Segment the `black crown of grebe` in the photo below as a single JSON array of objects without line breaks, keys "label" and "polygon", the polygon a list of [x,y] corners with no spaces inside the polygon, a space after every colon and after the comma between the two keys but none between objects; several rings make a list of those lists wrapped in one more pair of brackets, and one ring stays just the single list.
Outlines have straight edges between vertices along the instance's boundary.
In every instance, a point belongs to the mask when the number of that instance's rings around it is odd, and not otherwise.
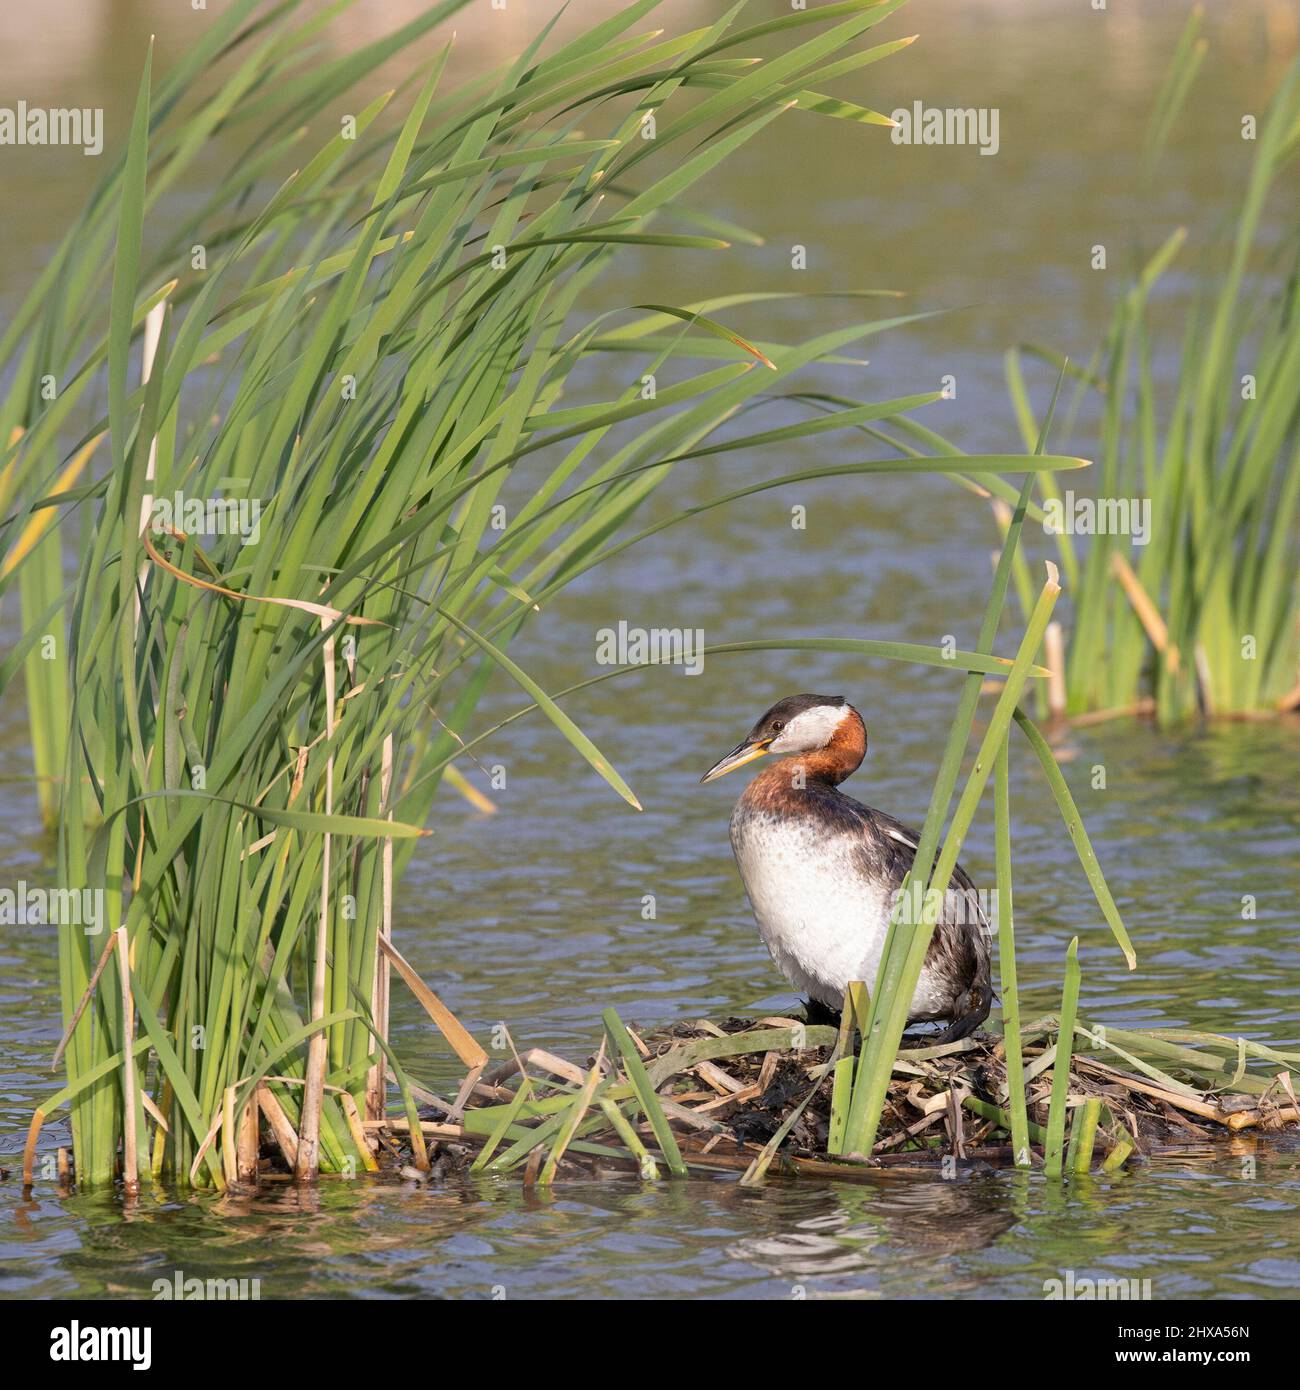
[{"label": "black crown of grebe", "polygon": [[[752,780],[735,806],[729,823],[732,847],[761,935],[781,973],[815,1003],[838,1013],[849,981],[860,980],[874,986],[891,911],[915,856],[919,834],[888,815],[842,793],[837,788],[862,764],[867,748],[867,731],[859,712],[842,698],[803,694],[780,700],[759,719],[747,736],[700,779],[706,783],[767,754],[778,759]],[[967,1036],[988,1014],[992,998],[987,923],[970,878],[958,867],[954,872],[911,1005],[909,1023],[947,1020],[949,1025],[934,1041],[948,1041]]]}]

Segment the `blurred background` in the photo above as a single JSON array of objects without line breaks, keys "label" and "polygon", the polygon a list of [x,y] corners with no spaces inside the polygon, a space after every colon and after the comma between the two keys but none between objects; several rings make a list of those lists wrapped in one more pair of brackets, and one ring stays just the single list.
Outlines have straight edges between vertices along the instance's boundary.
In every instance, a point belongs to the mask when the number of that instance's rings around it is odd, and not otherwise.
[{"label": "blurred background", "polygon": [[[704,259],[709,287],[788,275],[790,243],[808,245],[807,289],[862,283],[906,290],[929,307],[977,306],[936,330],[950,361],[934,363],[937,375],[968,345],[995,355],[1016,338],[1046,336],[1061,350],[1088,352],[1105,317],[1113,284],[1087,266],[1090,245],[1105,242],[1117,268],[1141,232],[1209,218],[1230,203],[1250,150],[1239,137],[1241,115],[1258,111],[1298,41],[1300,10],[1291,0],[1215,0],[1205,18],[1211,49],[1154,189],[1140,184],[1141,138],[1156,84],[1190,5],[1187,0],[1112,0],[1104,11],[1085,0],[912,0],[878,30],[881,39],[920,34],[914,47],[839,83],[836,91],[886,112],[900,105],[998,107],[1001,151],[990,159],[969,148],[891,146],[887,132],[813,118],[779,123],[769,138],[728,162],[712,189],[770,242],[764,253]],[[194,12],[188,0],[47,0],[37,8],[15,3],[0,7],[0,89],[7,103],[104,107],[107,153],[95,160],[75,149],[2,151],[0,304],[19,294],[127,129],[148,36],[156,33],[159,71],[224,2]],[[561,7],[553,0],[474,0],[446,27],[457,32],[449,79],[507,61]],[[373,39],[427,8],[420,0],[358,0],[327,29],[323,47],[341,53]],[[724,0],[668,0],[644,21],[647,28],[705,24],[726,11]],[[615,0],[574,0],[556,28],[559,36],[619,8]],[[762,0],[745,11],[744,24],[789,11],[787,0]],[[446,39],[441,30],[425,43],[424,53]]]}]

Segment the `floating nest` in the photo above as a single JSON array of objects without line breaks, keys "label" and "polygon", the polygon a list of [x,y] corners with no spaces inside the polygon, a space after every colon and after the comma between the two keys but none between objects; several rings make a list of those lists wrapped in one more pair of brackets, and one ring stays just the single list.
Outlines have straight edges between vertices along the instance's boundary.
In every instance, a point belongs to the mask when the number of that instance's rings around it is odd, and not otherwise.
[{"label": "floating nest", "polygon": [[[624,1173],[652,1177],[718,1170],[740,1171],[748,1184],[779,1173],[863,1179],[880,1166],[976,1162],[1012,1164],[1007,1063],[1001,1036],[985,1033],[940,1046],[909,1038],[898,1054],[872,1153],[840,1153],[851,1040],[843,1030],[786,1017],[700,1021],[642,1034],[624,1026],[610,1009],[601,1050],[580,1064],[539,1048],[513,1054],[507,1062],[469,1072],[454,1101],[416,1087],[420,1137],[413,1142],[410,1117],[368,1121],[366,1127],[391,1165],[417,1180],[461,1170],[492,1173],[522,1172],[525,1182],[549,1183],[559,1177]],[[1114,1170],[1129,1161],[1213,1142],[1246,1131],[1294,1130],[1300,1117],[1293,1081],[1300,1055],[1240,1039],[1186,1030],[1128,1031],[1077,1024],[1068,1075],[1067,1125],[1059,1161],[1064,1171]],[[1022,1051],[1030,1165],[1043,1165],[1058,1040],[1056,1018],[1048,1017],[1022,1027]]]}]

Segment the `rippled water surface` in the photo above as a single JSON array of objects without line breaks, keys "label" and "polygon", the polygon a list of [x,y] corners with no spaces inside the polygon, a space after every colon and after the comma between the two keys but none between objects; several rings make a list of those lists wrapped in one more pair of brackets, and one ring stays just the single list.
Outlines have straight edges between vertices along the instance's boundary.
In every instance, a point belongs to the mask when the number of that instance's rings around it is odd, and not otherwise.
[{"label": "rippled water surface", "polygon": [[[861,1183],[772,1182],[755,1192],[727,1178],[644,1186],[628,1180],[561,1183],[550,1197],[526,1193],[515,1178],[419,1189],[401,1182],[329,1182],[307,1194],[281,1186],[255,1199],[148,1194],[128,1217],[110,1196],[21,1195],[14,1173],[0,1183],[0,1295],[143,1293],[174,1274],[260,1278],[262,1295],[628,1296],[1035,1297],[1064,1272],[1151,1280],[1155,1297],[1300,1295],[1300,1156],[1293,1145],[1241,1140],[1060,1188],[1035,1175],[974,1170],[949,1181],[891,1171]],[[878,132],[800,125],[741,157],[713,186],[718,211],[763,230],[769,245],[662,285],[662,264],[647,255],[604,292],[623,303],[752,288],[900,287],[924,307],[975,306],[871,343],[872,366],[841,386],[884,397],[957,375],[959,394],[941,425],[971,449],[1016,446],[1000,382],[1002,348],[1030,336],[1085,356],[1104,323],[1113,286],[1087,269],[1087,247],[1160,234],[1181,219],[1209,227],[1242,171],[1238,115],[1259,106],[1289,44],[1288,5],[1238,4],[1234,23],[1214,19],[1204,88],[1173,148],[1159,197],[1138,198],[1136,159],[1148,99],[1185,6],[1147,2],[1099,20],[1079,5],[916,3],[886,31],[924,36],[901,58],[868,70],[859,98],[884,109],[913,100],[1001,107],[1002,151],[894,149]],[[658,670],[592,688],[571,710],[629,780],[647,809],[634,815],[575,761],[547,725],[517,722],[479,754],[508,773],[497,816],[477,817],[449,792],[399,892],[395,930],[402,950],[481,1038],[504,1021],[518,1041],[584,1058],[605,1005],[642,1024],[785,1009],[794,1002],[757,939],[726,844],[733,781],[701,789],[697,778],[776,697],[803,689],[845,694],[864,711],[872,749],[848,791],[909,821],[920,822],[958,685],[948,673],[832,657],[771,653],[711,659],[700,676]],[[1066,943],[1080,935],[1085,1017],[1124,1026],[1193,1026],[1300,1044],[1300,727],[1267,722],[1169,734],[1124,721],[1072,732],[1058,750],[1141,958],[1137,973],[1125,971],[1024,748],[1016,748],[1013,828],[1024,1009],[1054,1008]],[[618,622],[703,628],[709,641],[815,633],[974,643],[995,539],[984,507],[935,479],[816,483],[796,497],[773,493],[660,535],[569,592],[519,642],[514,654],[551,689],[594,675],[595,630]],[[0,1164],[14,1166],[33,1107],[58,1087],[48,1063],[59,1034],[54,940],[40,931],[0,931]],[[0,709],[0,857],[6,882],[47,872],[30,789],[22,710]],[[50,219],[0,210],[0,230],[14,250],[0,276],[6,304],[47,245],[69,190],[13,175]],[[853,456],[854,442],[835,434],[815,452],[688,470],[650,511],[716,495],[759,466],[777,473]],[[160,18],[143,3],[119,7],[110,50],[87,46],[78,61],[118,103],[134,82],[133,42]],[[397,1046],[419,1079],[442,1086],[454,1072],[415,1006],[395,992]],[[846,316],[817,300],[737,327],[798,339]],[[31,102],[73,80],[9,46],[0,70],[31,73]],[[992,879],[990,826],[981,818],[962,858],[978,883]],[[811,246],[809,280],[792,283],[785,246]],[[483,726],[520,705],[503,686],[480,709]],[[466,30],[476,62],[500,39],[481,20]],[[44,1149],[68,1142],[58,1118],[45,1127]],[[0,615],[0,644],[14,638],[13,604]],[[790,528],[791,502],[807,506],[807,530]],[[721,8],[698,0],[674,9],[708,16]],[[163,24],[162,49],[182,38]]]}]

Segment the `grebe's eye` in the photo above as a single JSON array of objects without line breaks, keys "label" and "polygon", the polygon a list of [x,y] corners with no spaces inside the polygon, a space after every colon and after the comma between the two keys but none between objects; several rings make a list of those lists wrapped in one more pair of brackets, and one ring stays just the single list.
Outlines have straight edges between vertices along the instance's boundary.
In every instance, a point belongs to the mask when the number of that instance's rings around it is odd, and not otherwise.
[{"label": "grebe's eye", "polygon": [[773,733],[779,733],[784,727],[783,721],[779,720],[773,720],[770,726]]}]

